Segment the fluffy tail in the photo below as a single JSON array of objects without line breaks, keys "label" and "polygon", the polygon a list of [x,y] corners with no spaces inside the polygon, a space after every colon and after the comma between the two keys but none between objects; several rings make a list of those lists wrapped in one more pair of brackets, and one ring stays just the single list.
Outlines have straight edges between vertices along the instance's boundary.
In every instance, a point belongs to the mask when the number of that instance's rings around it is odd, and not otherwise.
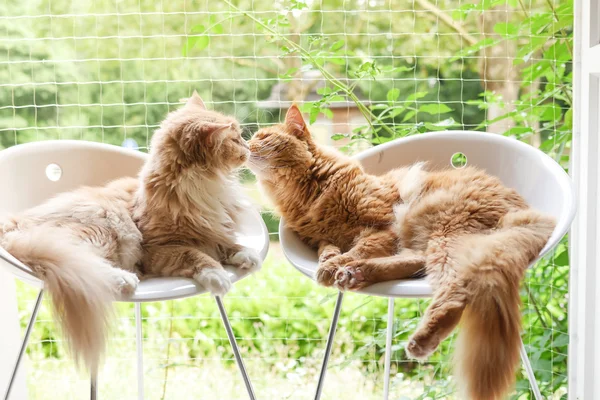
[{"label": "fluffy tail", "polygon": [[462,327],[460,331],[455,355],[456,375],[464,397],[473,400],[500,400],[512,388],[519,363],[521,324],[519,286],[528,265],[537,256],[548,240],[554,228],[554,220],[531,210],[525,210],[507,214],[503,219],[499,230],[490,235],[474,237],[465,244],[462,254],[458,254],[457,264],[466,266],[467,286],[470,297],[461,319]]},{"label": "fluffy tail", "polygon": [[12,231],[5,234],[1,240],[5,249],[15,257],[31,268],[40,279],[44,281],[46,290],[50,295],[54,311],[67,340],[69,349],[77,365],[83,365],[91,371],[96,371],[104,351],[112,312],[112,303],[118,291],[111,273],[111,266],[94,252],[87,244],[77,243],[69,233],[63,229],[38,227],[24,231]]}]

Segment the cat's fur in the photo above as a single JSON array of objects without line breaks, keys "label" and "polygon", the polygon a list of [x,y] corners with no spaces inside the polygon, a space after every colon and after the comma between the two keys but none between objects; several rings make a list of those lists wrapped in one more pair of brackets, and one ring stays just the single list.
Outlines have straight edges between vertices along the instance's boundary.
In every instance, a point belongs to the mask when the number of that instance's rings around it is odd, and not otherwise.
[{"label": "cat's fur", "polygon": [[365,173],[357,161],[317,145],[312,139],[299,110],[292,105],[283,124],[259,130],[250,142],[251,155],[249,165],[291,229],[309,244],[318,249],[319,263],[316,278],[321,284],[346,289],[357,289],[381,281],[407,278],[424,270],[433,290],[434,297],[419,326],[407,344],[407,354],[418,359],[427,358],[462,319],[462,327],[456,352],[457,364],[456,374],[466,397],[475,400],[499,400],[513,385],[519,357],[520,337],[519,284],[529,263],[538,255],[552,233],[555,224],[553,219],[530,208],[518,193],[502,185],[498,179],[474,168],[427,172],[422,164],[394,170],[380,177]]},{"label": "cat's fur", "polygon": [[16,215],[5,218],[1,224],[0,243],[4,249],[31,268],[36,276],[44,281],[44,288],[50,295],[54,310],[75,360],[92,371],[96,371],[105,346],[112,308],[111,304],[119,295],[133,293],[139,281],[136,275],[136,263],[141,259],[141,235],[131,218],[132,196],[137,187],[136,180],[122,179],[113,182],[104,187],[86,187],[59,195],[38,206]]},{"label": "cat's fur", "polygon": [[136,275],[138,266],[147,275],[192,277],[215,295],[224,295],[232,284],[221,263],[252,269],[259,269],[261,261],[257,254],[236,244],[233,229],[241,195],[234,170],[246,161],[249,151],[246,142],[241,138],[239,124],[233,119],[206,109],[200,97],[195,92],[185,106],[167,116],[153,137],[150,155],[138,178],[123,178],[110,183],[106,187],[84,188],[63,194],[18,215],[7,217],[0,225],[0,245],[18,259],[31,267],[36,276],[43,280],[74,357],[92,371],[96,371],[105,347],[113,301],[120,296],[134,293],[139,281]]},{"label": "cat's fur", "polygon": [[134,219],[143,236],[143,268],[145,274],[194,278],[214,295],[224,295],[231,286],[230,279],[222,264],[234,265],[241,268],[256,269],[260,267],[261,260],[256,252],[236,244],[236,238],[234,230],[236,217],[241,210],[240,205],[242,191],[235,171],[247,160],[249,153],[248,145],[241,136],[240,125],[235,119],[207,109],[198,94],[194,93],[184,106],[168,115],[152,138],[150,158],[140,173],[141,185],[136,194]]}]

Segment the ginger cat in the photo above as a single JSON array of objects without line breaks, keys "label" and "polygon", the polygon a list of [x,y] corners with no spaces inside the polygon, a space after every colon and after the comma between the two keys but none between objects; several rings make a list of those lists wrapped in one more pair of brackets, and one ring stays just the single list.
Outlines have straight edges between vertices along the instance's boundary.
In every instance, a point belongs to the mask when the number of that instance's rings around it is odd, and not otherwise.
[{"label": "ginger cat", "polygon": [[286,222],[304,241],[318,250],[319,262],[316,278],[320,284],[346,289],[358,289],[380,281],[402,279],[424,272],[434,292],[433,299],[416,331],[409,340],[406,349],[409,356],[419,359],[428,357],[462,320],[462,326],[456,352],[457,365],[456,374],[465,397],[475,400],[493,400],[502,398],[513,385],[519,359],[520,335],[519,286],[527,267],[545,245],[555,226],[554,220],[530,208],[520,195],[483,171],[470,167],[458,170],[425,171],[424,163],[397,169],[380,176],[365,173],[358,162],[314,142],[297,107],[293,105],[287,112],[285,123],[259,130],[250,141],[251,156],[248,164]]},{"label": "ginger cat", "polygon": [[241,129],[237,120],[214,111],[207,110],[200,96],[195,92],[183,107],[169,114],[152,137],[150,156],[140,173],[140,187],[136,194],[133,217],[143,236],[143,251],[142,264],[144,274],[193,278],[213,294],[222,296],[230,289],[231,283],[228,273],[223,269],[223,264],[254,270],[260,268],[261,260],[254,250],[245,248],[237,244],[234,230],[236,217],[241,212],[240,201],[243,195],[237,177],[237,170],[249,157],[248,145],[241,136]]}]

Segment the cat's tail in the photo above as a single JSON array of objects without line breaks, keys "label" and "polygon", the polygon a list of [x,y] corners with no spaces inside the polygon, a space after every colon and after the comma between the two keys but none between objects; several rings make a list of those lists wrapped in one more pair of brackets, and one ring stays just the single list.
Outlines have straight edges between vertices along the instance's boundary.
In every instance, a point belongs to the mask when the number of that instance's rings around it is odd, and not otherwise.
[{"label": "cat's tail", "polygon": [[525,271],[529,264],[539,253],[545,245],[556,225],[553,219],[531,210],[524,210],[507,214],[501,222],[498,230],[491,234],[469,238],[464,244],[463,251],[457,252],[456,264],[466,268],[466,284],[469,295],[468,304],[463,313],[461,321],[463,327],[460,331],[455,355],[456,367],[455,375],[459,382],[464,397],[473,400],[499,400],[509,391],[514,383],[519,361],[521,320],[519,287]]},{"label": "cat's tail", "polygon": [[105,348],[111,314],[113,310],[111,303],[116,298],[118,290],[112,268],[104,259],[93,252],[93,248],[89,244],[78,243],[66,229],[42,227],[22,231],[16,230],[5,233],[0,240],[4,249],[32,269],[37,277],[43,280],[45,290],[50,294],[54,312],[66,337],[70,351],[77,365],[83,365],[92,372],[96,371]]}]

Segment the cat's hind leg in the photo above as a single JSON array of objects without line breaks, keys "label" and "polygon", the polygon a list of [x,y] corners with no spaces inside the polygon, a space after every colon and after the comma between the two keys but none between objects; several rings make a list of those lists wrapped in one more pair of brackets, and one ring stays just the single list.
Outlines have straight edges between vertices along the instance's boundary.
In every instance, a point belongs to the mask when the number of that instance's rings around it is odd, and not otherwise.
[{"label": "cat's hind leg", "polygon": [[187,246],[156,246],[148,252],[144,264],[153,266],[153,272],[165,276],[171,276],[191,278],[195,280],[214,295],[223,296],[230,290],[231,286],[229,275],[218,261],[196,248]]},{"label": "cat's hind leg", "polygon": [[129,295],[133,294],[136,290],[140,280],[136,274],[117,267],[112,267],[109,273],[120,293],[125,295]]},{"label": "cat's hind leg", "polygon": [[344,267],[339,269],[336,274],[334,286],[342,290],[356,290],[379,282],[392,280],[405,279],[413,276],[424,269],[426,260],[423,252],[407,249],[403,249],[399,254],[388,257],[384,257],[358,260],[350,262]]},{"label": "cat's hind leg", "polygon": [[425,359],[437,348],[441,341],[448,337],[458,324],[469,299],[469,295],[466,284],[458,272],[453,257],[453,243],[458,242],[444,238],[436,240],[431,240],[428,245],[426,263],[428,278],[433,290],[433,299],[414,334],[410,337],[406,348],[407,354],[411,357],[417,359]]},{"label": "cat's hind leg", "polygon": [[262,265],[262,261],[259,254],[253,249],[241,246],[237,246],[230,251],[228,256],[225,258],[224,263],[238,268],[245,269],[252,271],[256,271],[260,269]]}]

